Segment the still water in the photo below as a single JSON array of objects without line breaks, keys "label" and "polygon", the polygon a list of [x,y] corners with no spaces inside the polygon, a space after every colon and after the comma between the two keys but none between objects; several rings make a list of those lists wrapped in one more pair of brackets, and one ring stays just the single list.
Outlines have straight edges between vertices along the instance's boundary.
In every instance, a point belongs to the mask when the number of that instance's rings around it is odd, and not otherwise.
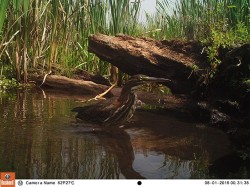
[{"label": "still water", "polygon": [[227,136],[220,130],[207,127],[204,125],[196,123],[185,122],[165,114],[159,114],[148,111],[137,111],[134,116],[131,122],[124,124],[124,128],[116,128],[104,129],[92,124],[80,123],[75,120],[75,114],[71,112],[71,109],[81,105],[80,100],[85,100],[91,98],[91,96],[77,96],[67,95],[50,91],[38,90],[0,93],[0,171],[15,171],[17,178],[50,179],[58,178],[73,179],[101,179],[132,178],[169,179],[208,178],[212,177],[208,167],[216,160],[224,156],[230,152],[230,144]]}]

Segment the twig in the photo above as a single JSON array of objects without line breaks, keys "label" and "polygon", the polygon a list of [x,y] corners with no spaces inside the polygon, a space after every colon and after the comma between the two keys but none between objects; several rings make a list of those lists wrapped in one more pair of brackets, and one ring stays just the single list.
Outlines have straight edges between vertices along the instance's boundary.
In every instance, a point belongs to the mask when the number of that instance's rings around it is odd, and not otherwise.
[{"label": "twig", "polygon": [[95,100],[100,99],[106,99],[102,96],[104,96],[117,85],[116,83],[111,86],[104,92],[94,97],[96,98],[94,98]]},{"label": "twig", "polygon": [[47,76],[53,72],[50,70],[49,73],[45,74],[43,81],[39,86],[40,88],[44,83],[45,81]]},{"label": "twig", "polygon": [[105,100],[107,98],[102,97],[104,96],[117,85],[116,83],[112,85],[106,90],[106,91],[102,93],[97,95],[93,98],[89,99],[86,101],[83,102],[88,102],[92,100],[96,100],[101,99]]}]

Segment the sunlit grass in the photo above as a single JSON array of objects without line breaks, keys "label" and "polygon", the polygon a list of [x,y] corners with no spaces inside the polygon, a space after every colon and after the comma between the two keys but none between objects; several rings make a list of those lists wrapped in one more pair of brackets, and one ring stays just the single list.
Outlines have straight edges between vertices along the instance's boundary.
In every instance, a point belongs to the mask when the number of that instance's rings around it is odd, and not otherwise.
[{"label": "sunlit grass", "polygon": [[[16,70],[16,76],[18,80],[22,79],[25,83],[27,80],[27,71],[32,68],[44,67],[43,72],[49,72],[51,68],[58,65],[69,75],[71,70],[75,68],[85,69],[85,70],[103,74],[108,74],[109,65],[101,61],[92,54],[88,52],[88,35],[97,33],[113,34],[121,33],[133,35],[136,33],[136,29],[140,5],[139,1],[135,1],[131,4],[129,0],[124,1],[108,0],[81,0],[77,1],[69,0],[53,0],[47,1],[37,0],[27,1],[29,0],[21,1],[15,0],[13,1],[1,1],[0,27],[2,31],[0,49],[1,55],[1,59],[6,59],[5,53],[8,53],[8,62],[13,62],[13,64],[4,64]],[[12,38],[12,42],[8,43],[8,46],[2,45]],[[9,27],[10,32],[7,31]]]},{"label": "sunlit grass", "polygon": [[199,40],[203,39],[207,37],[211,34],[211,30],[220,23],[221,27],[236,28],[237,24],[241,22],[249,29],[250,27],[250,1],[246,0],[186,0],[176,1],[174,7],[173,11],[169,12],[170,5],[171,1],[167,0],[157,0],[157,8],[158,18],[156,23],[161,23],[155,26],[162,28],[163,35],[169,37],[182,37],[182,38]]},{"label": "sunlit grass", "polygon": [[[40,0],[26,0],[22,1],[16,0],[11,1],[1,0],[0,13],[0,67],[2,74],[6,74],[5,69],[12,69],[17,80],[26,82],[28,73],[30,70],[47,73],[54,67],[60,68],[60,73],[70,76],[75,69],[83,69],[88,71],[105,75],[110,75],[109,64],[98,59],[95,55],[88,52],[88,37],[90,34],[101,33],[109,35],[113,35],[120,33],[136,36],[145,36],[154,38],[160,40],[167,39],[180,38],[211,42],[213,37],[212,33],[218,30],[227,31],[231,33],[240,32],[244,34],[235,34],[233,42],[238,41],[242,42],[249,41],[249,37],[245,36],[249,33],[250,23],[250,0],[189,0],[175,1],[175,4],[168,0],[157,1],[157,13],[154,15],[147,15],[145,24],[140,22],[139,16],[141,1],[137,0],[132,1],[128,0],[50,0],[46,1]],[[241,23],[243,29],[238,28]],[[175,7],[170,11],[168,8]]]}]

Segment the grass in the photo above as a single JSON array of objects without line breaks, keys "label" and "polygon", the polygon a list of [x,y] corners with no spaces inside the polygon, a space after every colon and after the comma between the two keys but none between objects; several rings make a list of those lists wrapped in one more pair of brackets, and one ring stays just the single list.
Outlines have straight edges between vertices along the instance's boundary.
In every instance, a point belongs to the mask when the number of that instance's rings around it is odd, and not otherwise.
[{"label": "grass", "polygon": [[[141,6],[140,0],[131,1],[127,0],[50,0],[46,1],[40,0],[26,0],[22,1],[16,0],[11,1],[5,0],[1,0],[0,13],[0,66],[1,74],[6,75],[12,72],[13,76],[19,81],[26,83],[29,70],[49,72],[53,66],[60,67],[61,73],[70,76],[73,69],[82,69],[107,76],[111,74],[109,64],[98,59],[95,55],[88,52],[88,37],[90,34],[101,33],[112,35],[120,33],[136,36],[146,36],[161,40],[178,38],[201,41],[208,49],[208,53],[211,64],[219,63],[217,56],[218,47],[222,46],[226,47],[243,43],[250,41],[249,37],[250,27],[250,4],[249,0],[188,0],[177,1],[174,5],[170,0],[158,0],[156,7],[158,12],[154,15],[147,15],[146,25],[139,22],[140,5]],[[169,9],[171,4],[174,8],[170,13]]]},{"label": "grass", "polygon": [[9,55],[7,59],[15,64],[7,64],[17,70],[17,79],[21,80],[21,73],[23,76],[23,81],[27,82],[27,69],[30,68],[44,67],[44,72],[49,72],[53,66],[58,65],[67,73],[73,68],[79,68],[98,73],[104,74],[108,74],[109,65],[102,62],[92,54],[88,53],[88,35],[97,33],[112,34],[121,33],[133,35],[136,31],[139,8],[139,0],[131,4],[129,0],[125,1],[107,0],[92,1],[84,0],[79,1],[67,0],[51,0],[47,2],[36,0],[31,1],[23,1],[22,5],[19,0],[11,2],[5,16],[10,19],[4,21],[11,29],[10,33],[5,32],[6,40],[13,35],[16,31],[20,31],[15,36],[12,43],[2,51],[7,51]]},{"label": "grass", "polygon": [[250,42],[250,0],[186,0],[176,1],[172,14],[168,12],[170,5],[168,0],[157,0],[157,9],[158,11],[155,23],[157,24],[150,27],[161,28],[158,39],[181,38],[187,40],[195,40],[200,42],[206,47],[209,61],[211,65],[211,70],[213,74],[216,70],[217,66],[221,61],[218,54],[219,48],[229,48]]},{"label": "grass", "polygon": [[210,35],[213,27],[220,23],[222,27],[226,27],[233,28],[241,21],[246,27],[250,28],[250,2],[247,0],[188,0],[176,1],[172,14],[168,14],[169,6],[169,0],[157,0],[157,10],[160,15],[161,21],[157,21],[164,24],[157,26],[164,28],[163,31],[165,36],[176,37],[182,37],[187,39],[191,39],[200,40],[205,38]]}]

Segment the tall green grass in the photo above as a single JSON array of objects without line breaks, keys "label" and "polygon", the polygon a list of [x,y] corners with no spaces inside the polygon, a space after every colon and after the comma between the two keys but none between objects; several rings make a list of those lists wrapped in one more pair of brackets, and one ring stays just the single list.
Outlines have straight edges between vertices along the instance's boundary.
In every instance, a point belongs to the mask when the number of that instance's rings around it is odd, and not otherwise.
[{"label": "tall green grass", "polygon": [[162,24],[156,26],[162,28],[162,36],[169,37],[180,37],[188,39],[202,40],[210,35],[213,28],[220,26],[224,28],[224,30],[230,28],[235,29],[239,23],[241,23],[248,28],[250,28],[250,0],[180,0],[175,2],[173,10],[171,12],[169,11],[170,5],[173,5],[173,2],[166,0],[157,0],[157,10],[158,18],[157,22]]},{"label": "tall green grass", "polygon": [[6,10],[8,6],[9,1],[8,0],[4,0],[1,2],[0,13],[0,30],[1,32],[2,28],[5,18]]},{"label": "tall green grass", "polygon": [[167,0],[157,0],[157,15],[155,23],[157,23],[154,27],[161,28],[161,32],[157,34],[159,39],[179,38],[199,41],[206,46],[206,52],[212,68],[213,73],[216,69],[217,65],[222,61],[219,58],[219,48],[227,48],[234,47],[243,43],[250,42],[250,0],[180,0],[175,2],[173,10],[169,13],[169,9],[171,2]]},{"label": "tall green grass", "polygon": [[[136,31],[138,16],[140,5],[139,0],[132,3],[128,0],[121,1],[111,0],[51,0],[47,1],[39,0],[26,0],[22,1],[15,0],[11,1],[1,1],[0,25],[2,29],[0,52],[1,65],[5,61],[4,65],[15,70],[17,79],[27,82],[28,70],[37,71],[50,72],[54,66],[59,67],[61,73],[70,75],[71,71],[77,68],[103,74],[109,74],[109,65],[99,60],[95,55],[88,53],[88,35],[97,33],[113,34],[121,33],[133,35]],[[7,57],[5,53],[9,54]]]},{"label": "tall green grass", "polygon": [[[136,36],[147,36],[161,40],[165,39],[182,38],[203,41],[213,47],[210,48],[211,60],[216,54],[216,48],[220,45],[227,45],[236,41],[244,42],[249,41],[250,23],[250,4],[249,0],[181,0],[173,2],[169,0],[157,0],[157,13],[154,15],[147,15],[146,23],[142,24],[139,20],[139,15],[141,4],[141,0],[50,0],[46,1],[40,0],[14,0],[10,1],[6,0],[1,0],[0,7],[0,63],[1,73],[6,75],[11,72],[15,75],[17,80],[27,82],[28,73],[32,71],[48,73],[55,67],[59,68],[61,74],[70,75],[74,69],[81,69],[105,75],[110,75],[110,65],[98,59],[95,55],[88,52],[88,37],[90,34],[101,33],[112,35],[120,33]],[[173,10],[169,10],[172,5]]]}]

